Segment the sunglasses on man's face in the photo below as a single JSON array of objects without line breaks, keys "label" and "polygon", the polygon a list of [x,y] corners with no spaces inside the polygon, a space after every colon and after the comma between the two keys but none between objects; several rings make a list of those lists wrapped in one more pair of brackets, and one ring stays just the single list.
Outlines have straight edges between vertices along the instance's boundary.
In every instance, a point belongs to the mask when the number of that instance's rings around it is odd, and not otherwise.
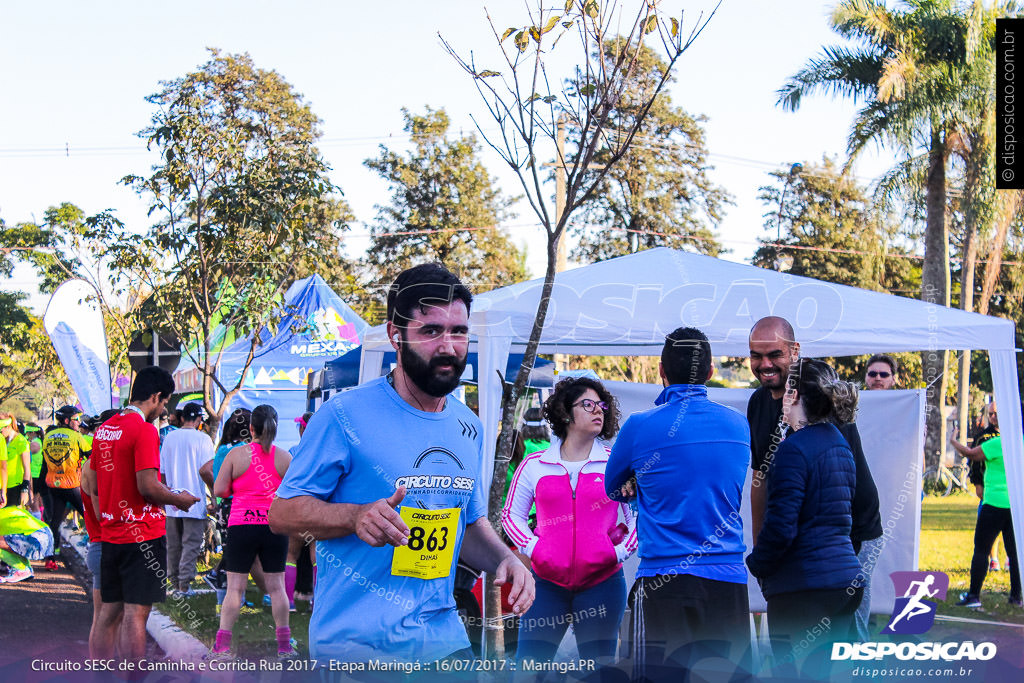
[{"label": "sunglasses on man's face", "polygon": [[881,371],[870,371],[866,374],[869,378],[873,378],[880,377],[884,379],[890,377],[892,373]]},{"label": "sunglasses on man's face", "polygon": [[603,401],[594,401],[589,399],[585,399],[571,405],[580,407],[585,411],[589,413],[595,413],[598,408],[602,411],[608,411],[608,404]]}]

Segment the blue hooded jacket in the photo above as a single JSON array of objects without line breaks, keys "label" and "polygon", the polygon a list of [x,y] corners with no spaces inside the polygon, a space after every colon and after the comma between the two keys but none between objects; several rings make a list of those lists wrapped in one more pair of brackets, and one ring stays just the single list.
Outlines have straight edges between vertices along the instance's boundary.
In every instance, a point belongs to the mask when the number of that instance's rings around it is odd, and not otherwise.
[{"label": "blue hooded jacket", "polygon": [[746,583],[748,577],[741,558],[745,549],[740,512],[745,477],[750,460],[749,427],[743,414],[708,399],[704,385],[676,384],[665,388],[653,409],[632,415],[622,426],[605,469],[605,489],[611,499],[622,499],[618,492],[622,484],[635,475],[637,482],[639,557],[638,577],[666,574],[687,574],[736,583]]},{"label": "blue hooded jacket", "polygon": [[762,591],[766,597],[791,592],[860,586],[858,575],[861,569],[850,538],[852,522],[851,512],[856,480],[856,467],[851,449],[838,429],[832,423],[818,423],[803,428],[788,436],[780,445],[768,477],[768,496],[764,521],[753,550],[746,560],[750,573],[762,580]]}]

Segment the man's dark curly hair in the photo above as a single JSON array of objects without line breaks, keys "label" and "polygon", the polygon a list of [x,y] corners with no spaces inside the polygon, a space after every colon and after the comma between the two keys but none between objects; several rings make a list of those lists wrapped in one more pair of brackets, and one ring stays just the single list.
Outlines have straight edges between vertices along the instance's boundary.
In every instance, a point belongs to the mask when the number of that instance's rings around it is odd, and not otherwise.
[{"label": "man's dark curly hair", "polygon": [[545,401],[543,408],[544,417],[548,422],[553,433],[561,440],[565,440],[572,415],[572,406],[588,389],[592,389],[610,407],[604,414],[605,418],[599,438],[609,440],[618,432],[620,414],[617,400],[603,385],[600,381],[586,377],[571,377],[560,381],[555,387],[554,393]]}]

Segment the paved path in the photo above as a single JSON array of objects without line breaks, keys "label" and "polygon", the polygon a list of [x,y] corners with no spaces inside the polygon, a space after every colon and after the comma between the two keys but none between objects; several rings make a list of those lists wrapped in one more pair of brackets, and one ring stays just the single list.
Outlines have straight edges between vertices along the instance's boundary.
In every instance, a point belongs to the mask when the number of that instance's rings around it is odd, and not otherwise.
[{"label": "paved path", "polygon": [[32,562],[35,578],[12,584],[0,584],[0,680],[45,680],[51,677],[38,673],[31,675],[31,661],[37,659],[58,662],[70,660],[79,662],[88,658],[88,638],[92,615],[91,598],[67,566],[62,563],[59,571],[53,572],[45,570],[42,562]]}]

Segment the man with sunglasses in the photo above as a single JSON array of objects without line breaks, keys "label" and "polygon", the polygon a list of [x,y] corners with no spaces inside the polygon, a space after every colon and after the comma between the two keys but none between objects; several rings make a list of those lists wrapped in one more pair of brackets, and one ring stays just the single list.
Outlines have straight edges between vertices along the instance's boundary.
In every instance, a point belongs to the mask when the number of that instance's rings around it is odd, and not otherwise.
[{"label": "man with sunglasses", "polygon": [[871,357],[868,362],[865,377],[865,388],[869,390],[881,390],[894,389],[897,381],[898,365],[896,360],[887,354],[876,354]]}]

